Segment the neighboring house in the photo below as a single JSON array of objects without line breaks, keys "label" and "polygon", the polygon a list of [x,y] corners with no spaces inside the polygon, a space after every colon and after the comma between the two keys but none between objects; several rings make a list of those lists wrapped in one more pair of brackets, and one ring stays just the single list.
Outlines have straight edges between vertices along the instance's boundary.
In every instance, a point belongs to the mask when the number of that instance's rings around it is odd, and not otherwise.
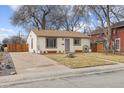
[{"label": "neighboring house", "polygon": [[124,21],[120,21],[122,22],[115,23],[112,27],[112,39],[115,43],[115,47],[116,51],[120,52],[124,52]]},{"label": "neighboring house", "polygon": [[[111,33],[112,35],[111,39],[111,43],[109,44],[111,44],[113,40],[114,42],[113,41],[115,49],[117,52],[124,52],[124,21],[120,21],[122,22],[118,22],[112,25],[112,32]],[[92,32],[91,35],[91,43],[92,51],[95,52],[100,52],[104,51],[103,44],[105,35],[104,34],[102,30],[100,29],[97,30]]]},{"label": "neighboring house", "polygon": [[65,53],[66,51],[75,52],[77,51],[78,52],[80,51],[81,53],[83,49],[89,49],[90,47],[90,41],[89,36],[82,34],[84,33],[77,32],[61,31],[44,30],[38,31],[38,30],[34,30],[30,32],[27,39],[27,42],[29,46],[29,52],[42,53],[48,53],[52,52],[59,53]]}]

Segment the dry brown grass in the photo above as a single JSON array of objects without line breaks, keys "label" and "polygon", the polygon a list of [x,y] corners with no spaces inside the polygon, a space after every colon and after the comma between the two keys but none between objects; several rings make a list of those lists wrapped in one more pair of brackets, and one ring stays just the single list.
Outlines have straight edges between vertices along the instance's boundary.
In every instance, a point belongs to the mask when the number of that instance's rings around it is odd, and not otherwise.
[{"label": "dry brown grass", "polygon": [[86,54],[86,55],[100,58],[109,60],[118,62],[122,62],[123,64],[124,60],[124,56],[122,55],[108,54],[107,55],[104,53],[88,53],[90,54]]},{"label": "dry brown grass", "polygon": [[52,59],[62,64],[71,68],[77,68],[88,67],[97,66],[104,65],[113,64],[113,63],[106,61],[108,62],[95,58],[97,57],[90,57],[85,55],[81,53],[76,53],[74,58],[69,58],[65,55],[67,54],[46,54],[47,57]]}]

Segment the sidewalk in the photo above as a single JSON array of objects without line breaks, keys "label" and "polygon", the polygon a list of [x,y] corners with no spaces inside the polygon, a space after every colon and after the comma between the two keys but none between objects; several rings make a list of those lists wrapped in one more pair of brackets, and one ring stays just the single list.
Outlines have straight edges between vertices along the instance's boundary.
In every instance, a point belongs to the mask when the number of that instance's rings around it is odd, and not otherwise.
[{"label": "sidewalk", "polygon": [[19,84],[31,82],[41,80],[53,79],[60,78],[69,77],[87,75],[97,74],[100,73],[98,74],[102,73],[100,74],[104,73],[111,72],[124,70],[124,64],[114,64],[116,65],[112,65],[100,66],[87,68],[73,69],[64,70],[52,71],[43,72],[29,73],[24,73],[16,75],[8,76],[6,76],[0,77],[0,87],[10,86],[11,85],[15,84]]}]

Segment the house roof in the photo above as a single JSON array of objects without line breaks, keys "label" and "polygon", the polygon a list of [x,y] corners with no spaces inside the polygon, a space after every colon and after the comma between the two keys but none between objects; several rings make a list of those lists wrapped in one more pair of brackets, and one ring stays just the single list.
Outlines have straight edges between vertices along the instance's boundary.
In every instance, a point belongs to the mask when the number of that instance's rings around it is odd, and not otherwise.
[{"label": "house roof", "polygon": [[121,22],[116,22],[116,23],[112,25],[112,28],[124,27],[124,21],[119,21]]},{"label": "house roof", "polygon": [[[111,26],[113,28],[111,29],[122,27],[124,27],[124,21],[119,21],[121,22],[117,22]],[[91,35],[104,33],[102,30],[102,28],[98,28],[100,29],[97,29],[90,33],[93,34]]]},{"label": "house roof", "polygon": [[80,32],[76,32],[64,31],[50,30],[43,30],[39,31],[35,29],[35,30],[32,31],[38,36],[43,37],[73,37],[84,38],[88,38],[90,37]]},{"label": "house roof", "polygon": [[95,31],[91,32],[91,35],[98,34],[99,34],[103,33],[102,29],[96,29],[98,30],[93,30]]}]

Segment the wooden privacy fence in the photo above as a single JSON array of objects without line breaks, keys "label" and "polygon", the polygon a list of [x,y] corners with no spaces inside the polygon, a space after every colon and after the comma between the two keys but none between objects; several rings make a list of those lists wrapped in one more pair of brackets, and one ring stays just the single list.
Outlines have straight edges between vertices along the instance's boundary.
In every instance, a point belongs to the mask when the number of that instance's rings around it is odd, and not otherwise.
[{"label": "wooden privacy fence", "polygon": [[97,52],[104,52],[104,48],[103,43],[97,43]]},{"label": "wooden privacy fence", "polygon": [[104,48],[103,43],[94,43],[96,44],[91,44],[92,53],[93,52],[104,52]]},{"label": "wooden privacy fence", "polygon": [[91,48],[92,52],[97,52],[97,45],[98,44],[94,43],[92,45],[91,43]]},{"label": "wooden privacy fence", "polygon": [[28,44],[8,44],[7,47],[7,51],[10,52],[28,52]]}]

